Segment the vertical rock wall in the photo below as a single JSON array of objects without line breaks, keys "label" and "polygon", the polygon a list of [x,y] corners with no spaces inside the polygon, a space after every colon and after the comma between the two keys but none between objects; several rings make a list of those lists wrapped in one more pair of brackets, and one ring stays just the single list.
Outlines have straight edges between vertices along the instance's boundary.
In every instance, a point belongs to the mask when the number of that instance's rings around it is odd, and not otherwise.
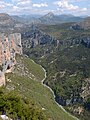
[{"label": "vertical rock wall", "polygon": [[4,33],[0,33],[0,67],[1,65],[3,69],[1,70],[0,71],[0,86],[5,85],[5,74],[4,76],[5,73],[10,71],[11,73],[11,70],[15,64],[16,62],[15,57],[16,53],[21,54],[22,54],[22,50],[21,39],[21,34],[19,33],[10,34],[8,35]]},{"label": "vertical rock wall", "polygon": [[4,87],[6,83],[5,82],[5,74],[4,73],[0,71],[0,87],[4,85]]}]

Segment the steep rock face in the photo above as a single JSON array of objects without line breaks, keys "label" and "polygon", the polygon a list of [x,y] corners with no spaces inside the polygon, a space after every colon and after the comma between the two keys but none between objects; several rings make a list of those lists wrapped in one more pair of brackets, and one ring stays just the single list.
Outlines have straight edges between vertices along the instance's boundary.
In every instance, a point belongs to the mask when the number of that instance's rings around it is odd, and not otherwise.
[{"label": "steep rock face", "polygon": [[22,42],[23,48],[32,48],[38,45],[52,44],[53,42],[57,42],[55,39],[48,35],[44,33],[37,29],[33,30],[32,28],[32,30],[28,32],[22,33]]},{"label": "steep rock face", "polygon": [[0,86],[4,86],[3,85],[5,86],[6,82],[5,84],[5,77],[4,73],[0,71]]},{"label": "steep rock face", "polygon": [[15,56],[16,53],[21,54],[22,54],[21,38],[21,34],[17,33],[11,34],[8,35],[4,33],[0,33],[0,65],[2,68],[2,70],[0,70],[0,86],[5,85],[5,78],[4,73],[9,72],[11,72],[11,70],[15,64],[16,63]]},{"label": "steep rock face", "polygon": [[70,46],[71,46],[71,47],[75,45],[82,45],[88,48],[90,48],[90,35],[84,35],[83,33],[83,35],[75,37],[74,39],[74,37],[69,39],[64,40],[66,41],[62,40],[59,40],[58,43],[60,45],[67,46],[65,47]]}]

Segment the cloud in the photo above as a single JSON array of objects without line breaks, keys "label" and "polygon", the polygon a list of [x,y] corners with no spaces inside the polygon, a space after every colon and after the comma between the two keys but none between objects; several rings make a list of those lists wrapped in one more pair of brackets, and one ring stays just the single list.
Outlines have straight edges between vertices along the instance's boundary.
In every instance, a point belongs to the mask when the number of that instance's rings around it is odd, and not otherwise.
[{"label": "cloud", "polygon": [[39,4],[33,4],[33,7],[39,7],[37,8],[44,7],[48,7],[48,4],[46,3],[41,3]]},{"label": "cloud", "polygon": [[27,6],[31,4],[31,1],[21,1],[23,2],[19,2],[18,1],[17,6]]},{"label": "cloud", "polygon": [[17,2],[15,3],[21,2],[30,1],[31,3],[31,0],[12,0],[12,2]]},{"label": "cloud", "polygon": [[64,11],[64,10],[73,11],[71,12],[75,11],[76,13],[76,11],[80,12],[78,11],[82,12],[87,11],[87,8],[80,8],[79,6],[71,4],[70,1],[71,0],[60,0],[62,1],[57,1],[53,3],[58,6],[58,7]]},{"label": "cloud", "polygon": [[7,7],[12,7],[13,5],[13,4],[5,2],[2,0],[0,0],[0,9],[9,8]]},{"label": "cloud", "polygon": [[26,6],[30,5],[32,1],[30,0],[12,0],[13,4],[15,4],[20,7],[22,6]]},{"label": "cloud", "polygon": [[[90,14],[89,10],[90,11],[89,7],[90,9],[89,3],[90,1],[86,0],[51,0],[53,1],[57,1],[55,2],[54,3],[53,5],[52,2],[49,2],[49,0],[47,0],[48,2],[43,1],[45,0],[41,0],[41,4],[39,0],[39,2],[40,3],[34,2],[38,0],[0,0],[0,12],[5,12],[13,14],[37,14],[35,13],[40,14],[44,14],[49,12],[52,11],[56,14],[62,14],[60,13],[64,14],[63,13],[69,14],[67,13],[76,15],[79,14],[77,15],[82,14]],[[85,3],[85,7],[84,7],[79,7],[83,5],[84,6],[84,2]],[[86,5],[87,3],[87,7],[86,9]]]},{"label": "cloud", "polygon": [[28,10],[29,12],[32,7],[32,0],[12,0],[13,6],[11,12],[9,9],[9,12],[13,14],[14,13],[15,14],[19,14],[26,13]]},{"label": "cloud", "polygon": [[5,8],[5,5],[0,5],[0,9]]}]

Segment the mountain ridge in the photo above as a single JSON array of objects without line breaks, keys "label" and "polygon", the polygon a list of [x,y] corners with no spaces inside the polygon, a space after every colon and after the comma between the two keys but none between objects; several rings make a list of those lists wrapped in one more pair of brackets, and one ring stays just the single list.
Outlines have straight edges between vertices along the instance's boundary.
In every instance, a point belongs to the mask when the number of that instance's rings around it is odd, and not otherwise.
[{"label": "mountain ridge", "polygon": [[29,22],[26,22],[32,24],[30,23],[40,24],[53,24],[51,25],[55,24],[59,24],[67,22],[78,22],[83,20],[83,18],[81,17],[75,16],[70,14],[66,14],[56,15],[52,12],[50,12],[46,14],[41,16],[37,15],[36,18],[33,14],[34,17],[31,16],[33,15],[29,16],[27,15],[26,17],[22,16],[20,16],[20,19],[23,18],[24,22],[27,21]]}]

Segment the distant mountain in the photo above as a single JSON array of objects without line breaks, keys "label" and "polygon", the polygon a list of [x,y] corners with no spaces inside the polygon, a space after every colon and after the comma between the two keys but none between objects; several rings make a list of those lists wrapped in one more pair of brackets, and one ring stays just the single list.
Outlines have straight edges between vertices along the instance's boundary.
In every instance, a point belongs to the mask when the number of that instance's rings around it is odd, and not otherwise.
[{"label": "distant mountain", "polygon": [[42,17],[39,15],[24,15],[16,16],[17,15],[11,17],[16,21],[26,24],[29,24],[36,23],[40,20],[38,18]]},{"label": "distant mountain", "polygon": [[79,22],[83,20],[83,18],[74,16],[72,15],[62,15],[64,14],[60,15],[55,15],[51,12],[47,14],[40,18],[39,19],[42,24],[57,24],[69,22]]},{"label": "distant mountain", "polygon": [[15,30],[17,33],[17,29],[22,29],[23,26],[23,28],[27,26],[24,24],[25,22],[22,23],[22,18],[21,18],[17,16],[13,16],[13,17],[5,13],[0,13],[0,32],[7,32],[7,33],[11,32]]},{"label": "distant mountain", "polygon": [[29,14],[31,15],[20,15],[20,17],[28,19],[33,18],[39,18],[43,15],[33,14]]},{"label": "distant mountain", "polygon": [[16,21],[21,22],[25,20],[21,18],[23,17],[21,17],[16,15],[12,15],[14,16],[11,16],[13,20],[14,19]]},{"label": "distant mountain", "polygon": [[11,18],[8,14],[4,13],[0,13],[0,27],[3,26],[7,26],[12,27],[13,26],[15,22],[14,19]]},{"label": "distant mountain", "polygon": [[90,17],[85,18],[82,22],[81,21],[79,25],[83,28],[86,29],[90,29]]},{"label": "distant mountain", "polygon": [[74,22],[79,22],[83,21],[83,18],[78,17],[71,15],[56,15],[51,12],[49,12],[49,13],[43,16],[39,15],[25,15],[15,16],[11,16],[5,13],[0,13],[0,32],[4,32],[7,31],[5,32],[16,31],[14,32],[19,31],[21,31],[23,29],[27,29],[33,24],[41,24],[50,25],[54,25],[63,23]]},{"label": "distant mountain", "polygon": [[88,29],[90,29],[90,17],[86,17],[88,18],[84,18],[83,21],[73,24],[71,27],[72,28],[75,30]]},{"label": "distant mountain", "polygon": [[65,15],[67,14],[63,14],[59,16],[64,22],[79,22],[83,20],[83,18],[79,17],[69,14]]},{"label": "distant mountain", "polygon": [[49,12],[49,13],[43,16],[39,15],[26,15],[16,16],[12,16],[13,19],[19,22],[21,22],[27,24],[33,24],[31,23],[38,24],[43,24],[52,25],[64,23],[69,22],[79,22],[83,20],[83,18],[71,15],[70,14],[66,15],[64,14],[60,15],[56,15],[51,12]]},{"label": "distant mountain", "polygon": [[47,17],[51,18],[55,17],[54,13],[50,12],[49,13],[43,16],[44,17],[49,18]]},{"label": "distant mountain", "polygon": [[45,15],[40,18],[39,19],[42,24],[55,24],[63,22],[61,21],[63,20],[59,19],[59,17],[54,15],[51,11],[50,13],[49,13]]}]

